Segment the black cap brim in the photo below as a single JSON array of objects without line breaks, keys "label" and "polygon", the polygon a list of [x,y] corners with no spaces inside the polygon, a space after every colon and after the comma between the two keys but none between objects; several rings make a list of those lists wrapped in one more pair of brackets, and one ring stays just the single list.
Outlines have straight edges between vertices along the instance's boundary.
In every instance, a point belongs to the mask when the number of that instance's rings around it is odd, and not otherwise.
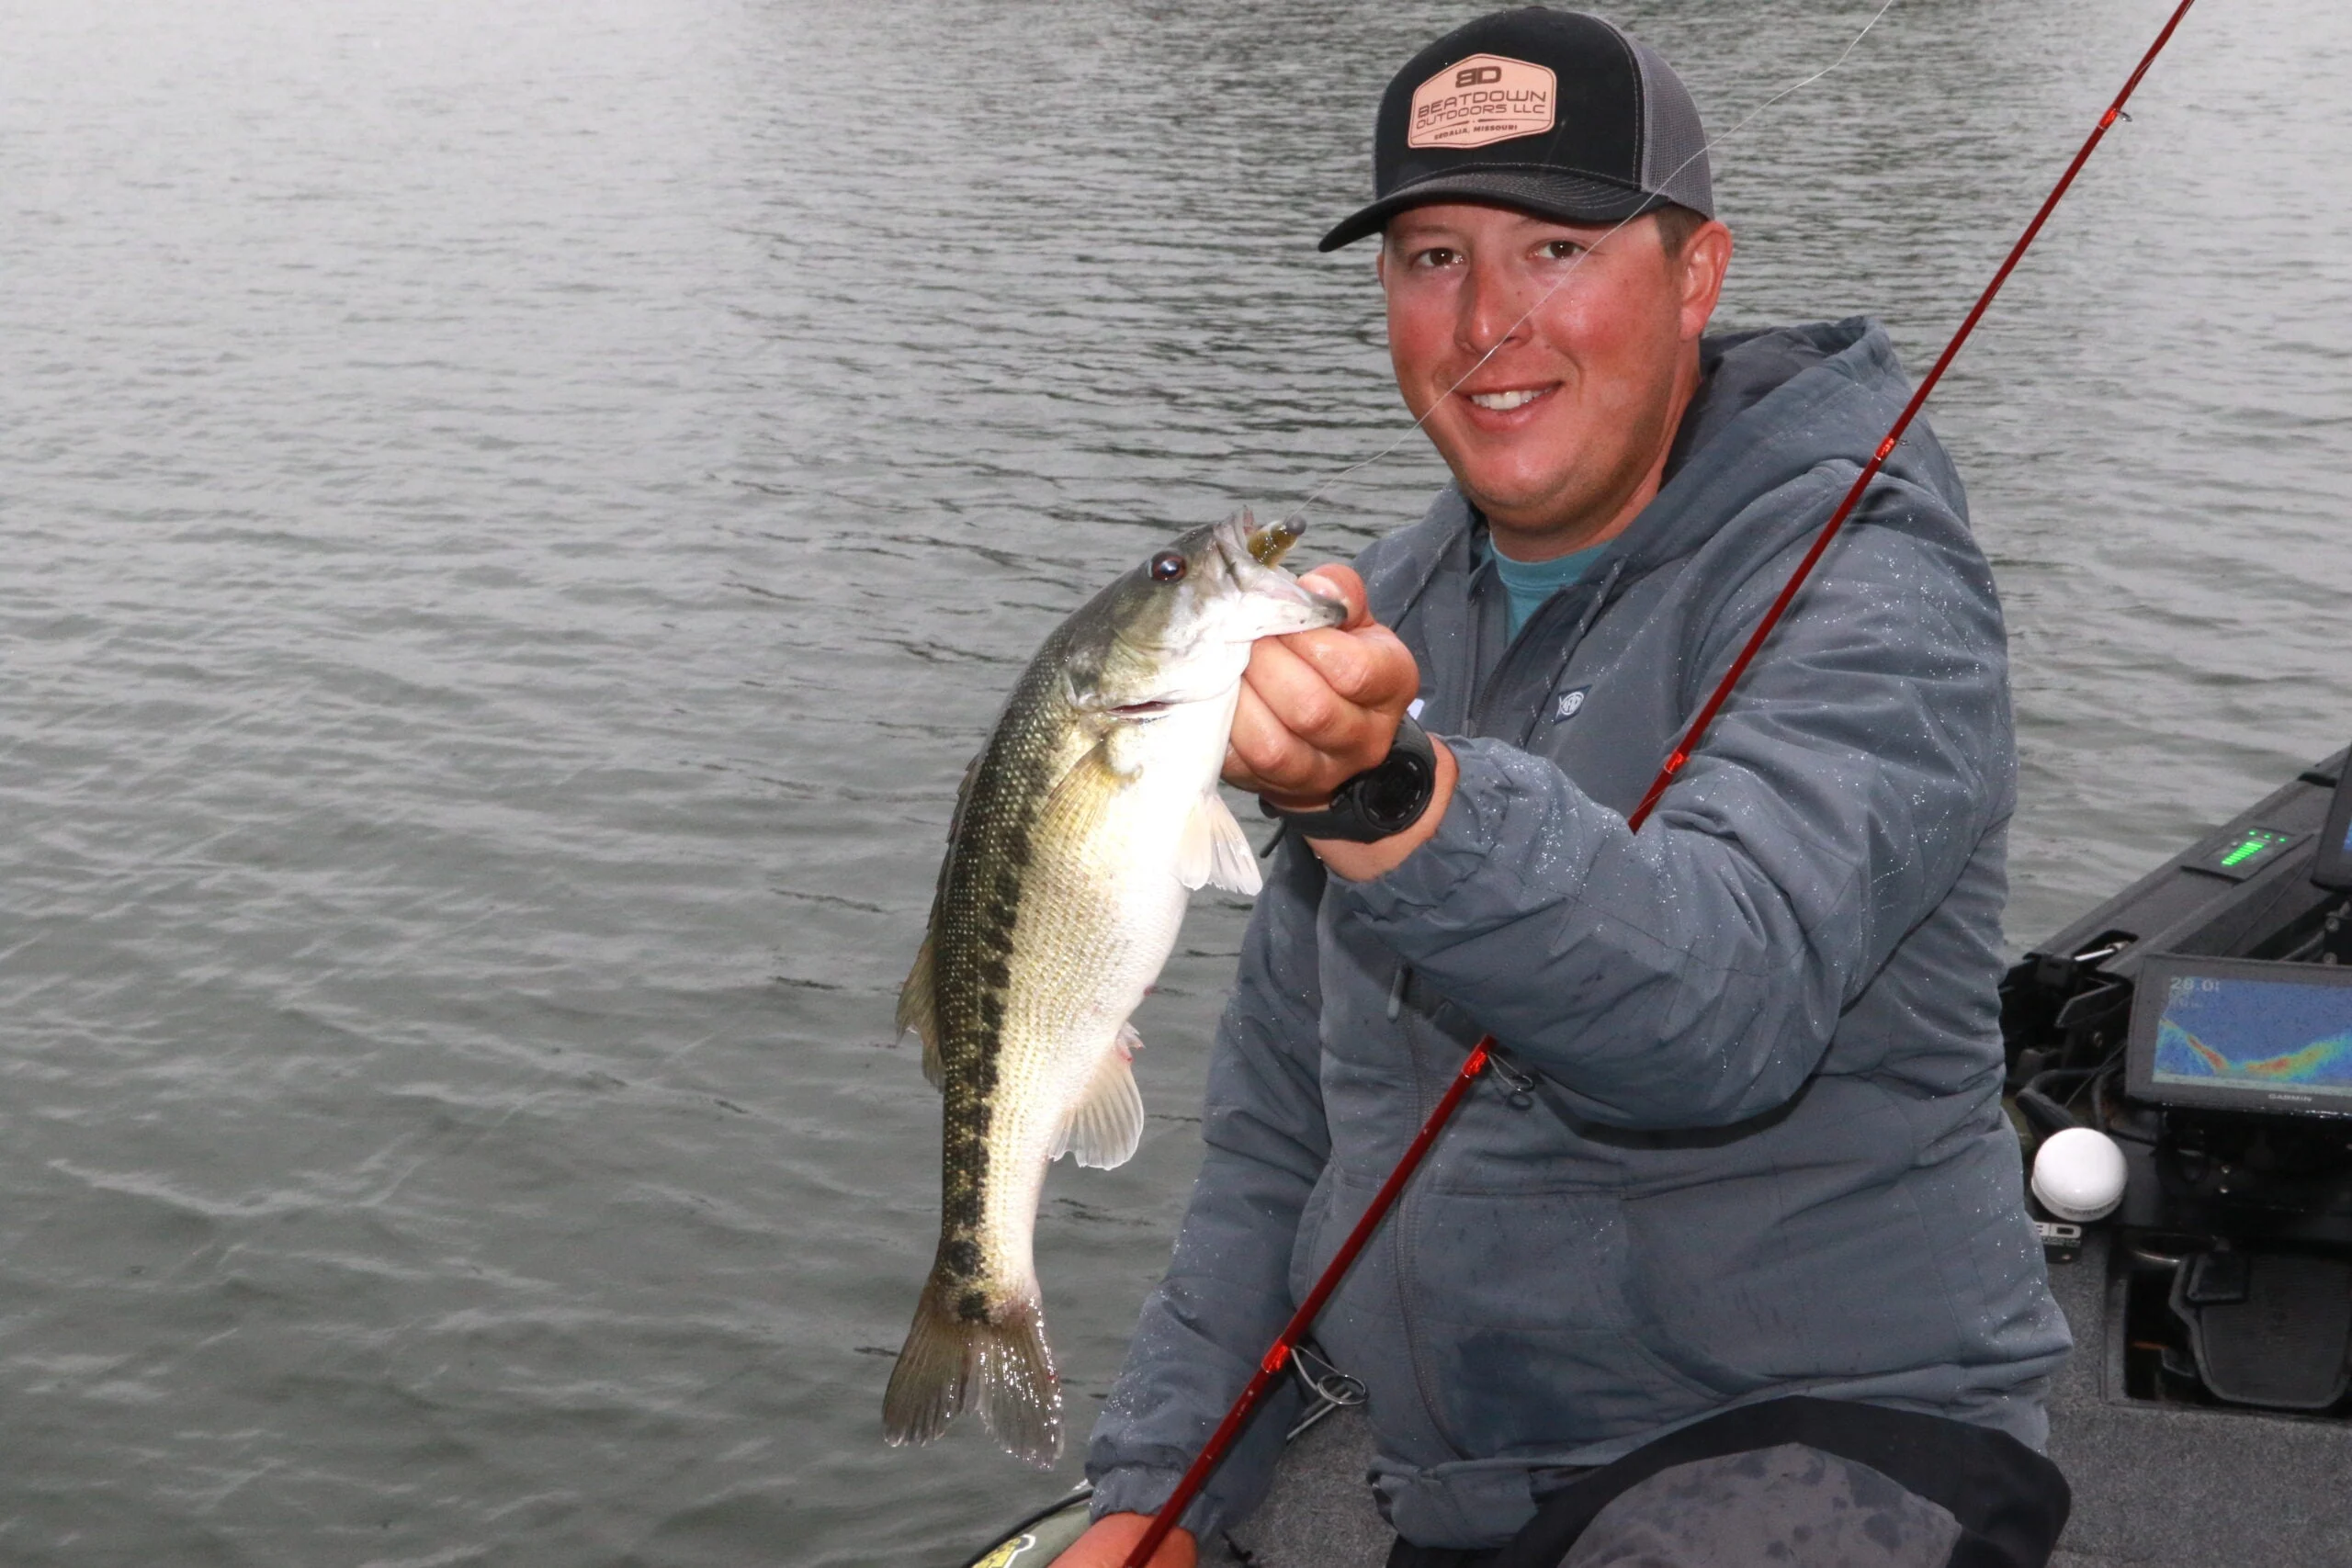
[{"label": "black cap brim", "polygon": [[1403,187],[1349,216],[1327,233],[1318,243],[1318,251],[1330,252],[1381,231],[1394,215],[1417,206],[1447,201],[1468,201],[1505,206],[1564,222],[1587,224],[1618,222],[1672,204],[1670,198],[1609,180],[1555,170],[1503,169],[1466,169],[1430,177]]}]

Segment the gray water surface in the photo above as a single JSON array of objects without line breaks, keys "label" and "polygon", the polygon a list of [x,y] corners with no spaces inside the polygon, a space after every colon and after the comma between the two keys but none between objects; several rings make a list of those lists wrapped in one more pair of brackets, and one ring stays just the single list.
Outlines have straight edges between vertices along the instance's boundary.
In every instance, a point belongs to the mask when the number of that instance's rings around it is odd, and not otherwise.
[{"label": "gray water surface", "polygon": [[[888,1021],[922,918],[956,780],[1019,666],[1054,619],[1166,535],[1248,502],[1283,507],[1402,433],[1366,256],[1311,245],[1364,192],[1370,110],[1392,66],[1472,6],[786,0],[17,2],[0,31],[0,1561],[29,1564],[944,1564],[983,1526],[1064,1485],[1195,1168],[1202,1059],[1245,908],[1204,897],[1141,1026],[1150,1131],[1125,1169],[1054,1173],[1038,1240],[1074,1439],[1058,1476],[1026,1472],[972,1430],[920,1451],[881,1446],[877,1402],[933,1242],[936,1102]],[[2206,0],[1934,405],[2009,605],[2024,771],[2010,933],[2028,942],[2351,734],[2352,14],[2333,0]],[[1723,208],[1740,236],[1724,323],[1876,312],[1922,368],[2163,17],[2162,0],[1901,0],[1842,69],[1760,118],[1717,155]],[[1836,56],[1871,6],[1654,0],[1615,9],[1685,69],[1715,130]],[[1417,516],[1440,470],[1413,440],[1317,504],[1308,560]]]}]

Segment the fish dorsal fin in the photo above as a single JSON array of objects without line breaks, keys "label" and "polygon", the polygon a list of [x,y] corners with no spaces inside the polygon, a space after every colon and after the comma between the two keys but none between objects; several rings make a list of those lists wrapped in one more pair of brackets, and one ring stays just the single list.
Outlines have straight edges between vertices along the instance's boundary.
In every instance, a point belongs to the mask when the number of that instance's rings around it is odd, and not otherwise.
[{"label": "fish dorsal fin", "polygon": [[1064,1123],[1052,1157],[1070,1153],[1078,1165],[1110,1169],[1126,1162],[1137,1149],[1144,1125],[1144,1110],[1130,1064],[1133,1055],[1143,1043],[1130,1024],[1123,1024],[1110,1050],[1100,1059],[1085,1092]]},{"label": "fish dorsal fin", "polygon": [[975,781],[987,752],[985,746],[969,760],[959,783],[954,809],[948,829],[947,839],[952,846],[959,837]]},{"label": "fish dorsal fin", "polygon": [[986,752],[985,748],[971,758],[960,781],[947,837],[951,851],[942,860],[925,933],[899,994],[895,1022],[900,1036],[912,1032],[923,1045],[922,1066],[925,1077],[935,1088],[944,1087],[944,1065],[940,1051],[933,976],[935,938],[955,844],[959,837],[976,778]]},{"label": "fish dorsal fin", "polygon": [[899,995],[895,1021],[900,1034],[912,1032],[922,1043],[922,1064],[925,1078],[936,1089],[944,1086],[944,1066],[939,1048],[933,980],[934,942],[933,933],[927,931]]},{"label": "fish dorsal fin", "polygon": [[1229,891],[1255,896],[1263,885],[1254,850],[1220,795],[1213,785],[1187,818],[1181,833],[1176,870],[1179,880],[1189,889],[1207,885]]}]

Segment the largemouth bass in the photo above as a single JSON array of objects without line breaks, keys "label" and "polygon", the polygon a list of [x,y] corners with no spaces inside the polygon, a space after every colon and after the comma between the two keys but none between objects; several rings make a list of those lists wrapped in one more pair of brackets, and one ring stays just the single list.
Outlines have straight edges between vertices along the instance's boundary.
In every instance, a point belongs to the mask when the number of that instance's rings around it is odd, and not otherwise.
[{"label": "largemouth bass", "polygon": [[1308,590],[1278,565],[1297,530],[1255,527],[1247,513],[1188,533],[1116,580],[1054,630],[1026,670],[962,785],[925,937],[899,1002],[899,1025],[922,1038],[926,1076],[944,1093],[943,1213],[936,1258],[884,1399],[885,1435],[892,1445],[933,1440],[960,1409],[972,1408],[1011,1451],[1049,1466],[1060,1450],[1060,1397],[1035,1274],[1031,1236],[1046,1166],[1066,1153],[1086,1167],[1115,1168],[1136,1151],[1145,1117],[1129,1063],[1140,1042],[1127,1021],[1172,949],[1190,891],[1205,884],[1253,895],[1261,885],[1253,851],[1216,790],[1251,640],[1340,623],[1344,607]]}]

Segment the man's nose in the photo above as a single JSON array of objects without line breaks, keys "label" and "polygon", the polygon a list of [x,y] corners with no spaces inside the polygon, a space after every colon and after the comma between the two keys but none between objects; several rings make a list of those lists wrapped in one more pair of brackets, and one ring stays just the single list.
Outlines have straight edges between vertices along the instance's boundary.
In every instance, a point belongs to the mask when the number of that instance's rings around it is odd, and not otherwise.
[{"label": "man's nose", "polygon": [[1526,318],[1532,300],[1520,270],[1497,258],[1482,257],[1474,260],[1467,271],[1458,330],[1464,348],[1483,356],[1505,344],[1527,335]]}]

